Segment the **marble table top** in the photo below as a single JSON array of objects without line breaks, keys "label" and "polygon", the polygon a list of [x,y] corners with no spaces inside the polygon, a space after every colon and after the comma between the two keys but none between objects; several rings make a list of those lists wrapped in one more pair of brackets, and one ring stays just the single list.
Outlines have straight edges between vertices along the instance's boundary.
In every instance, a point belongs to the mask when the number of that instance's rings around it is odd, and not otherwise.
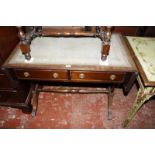
[{"label": "marble table top", "polygon": [[147,77],[147,80],[151,82],[155,82],[155,38],[141,37],[127,37],[127,39],[132,48],[134,53],[140,64],[146,77]]},{"label": "marble table top", "polygon": [[33,60],[33,61],[28,62],[30,63],[25,62],[25,59],[21,52],[19,47],[16,48],[15,53],[10,57],[13,57],[9,60],[8,64],[19,65],[27,64],[27,66],[34,65],[51,65],[55,64],[57,65],[61,64],[74,65],[83,65],[105,67],[103,66],[116,67],[121,67],[132,68],[133,66],[132,60],[128,54],[127,50],[123,43],[119,34],[114,34],[113,36],[112,34],[110,53],[108,57],[108,62],[106,65],[102,64],[101,59],[101,40],[98,38],[65,38],[39,37],[34,39],[31,44],[31,53]]}]

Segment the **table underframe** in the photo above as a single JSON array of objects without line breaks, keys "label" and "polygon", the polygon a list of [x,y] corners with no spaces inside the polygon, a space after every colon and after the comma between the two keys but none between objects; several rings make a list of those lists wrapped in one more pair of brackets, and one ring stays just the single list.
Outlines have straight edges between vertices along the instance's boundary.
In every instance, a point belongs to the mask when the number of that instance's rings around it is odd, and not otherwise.
[{"label": "table underframe", "polygon": [[40,92],[49,92],[53,93],[51,92],[58,93],[69,93],[76,94],[74,93],[84,94],[99,93],[103,93],[108,94],[108,120],[111,120],[112,118],[112,105],[114,93],[115,86],[114,85],[110,86],[107,88],[93,88],[88,90],[86,87],[80,88],[82,87],[68,87],[52,86],[52,89],[48,88],[44,89],[43,86],[44,85],[37,84],[33,84],[32,87],[33,91],[32,92],[32,102],[31,100],[32,108],[32,117],[35,117],[37,112],[38,102],[38,97]]}]

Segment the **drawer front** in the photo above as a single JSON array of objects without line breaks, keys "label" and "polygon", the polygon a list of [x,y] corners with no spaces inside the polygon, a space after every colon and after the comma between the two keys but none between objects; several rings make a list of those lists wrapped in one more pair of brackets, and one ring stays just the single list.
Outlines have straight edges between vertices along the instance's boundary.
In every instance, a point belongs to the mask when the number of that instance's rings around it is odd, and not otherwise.
[{"label": "drawer front", "polygon": [[71,74],[71,79],[74,81],[89,81],[104,82],[122,82],[124,81],[125,73],[113,72],[95,72],[91,71],[93,72],[85,71],[72,71]]},{"label": "drawer front", "polygon": [[1,73],[0,74],[0,89],[7,89],[12,87],[10,82],[6,75]]},{"label": "drawer front", "polygon": [[33,69],[29,70],[31,69],[18,69],[15,71],[18,78],[20,79],[35,80],[66,80],[68,79],[67,75],[67,71],[63,71],[62,69],[62,71],[58,70],[60,71],[54,70],[34,70],[36,69],[32,70]]}]

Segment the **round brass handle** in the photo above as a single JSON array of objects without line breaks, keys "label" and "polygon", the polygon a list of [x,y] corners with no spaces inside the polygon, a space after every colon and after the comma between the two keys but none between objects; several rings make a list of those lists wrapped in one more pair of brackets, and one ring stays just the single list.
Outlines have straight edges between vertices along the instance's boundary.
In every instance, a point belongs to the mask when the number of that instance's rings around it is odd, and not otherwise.
[{"label": "round brass handle", "polygon": [[85,78],[85,74],[81,73],[80,75],[79,73],[79,78],[82,79],[84,79]]},{"label": "round brass handle", "polygon": [[28,72],[24,72],[24,76],[27,77],[31,76],[30,75],[30,73]]},{"label": "round brass handle", "polygon": [[59,76],[59,74],[57,73],[53,73],[53,78],[58,78]]},{"label": "round brass handle", "polygon": [[112,74],[111,76],[110,74],[110,80],[115,80],[116,79],[116,75]]}]

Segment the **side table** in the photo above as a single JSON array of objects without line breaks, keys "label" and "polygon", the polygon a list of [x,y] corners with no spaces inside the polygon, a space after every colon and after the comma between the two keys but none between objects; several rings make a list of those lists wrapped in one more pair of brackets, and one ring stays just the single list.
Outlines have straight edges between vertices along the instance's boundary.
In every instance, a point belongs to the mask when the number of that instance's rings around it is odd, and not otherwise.
[{"label": "side table", "polygon": [[133,60],[134,60],[139,71],[139,75],[137,78],[138,83],[139,85],[139,89],[137,93],[136,98],[132,107],[128,115],[127,119],[123,122],[123,126],[126,127],[134,116],[142,106],[144,103],[150,99],[155,95],[155,38],[141,37],[126,37],[126,41],[130,49]]},{"label": "side table", "polygon": [[[107,64],[103,64],[101,60],[101,55],[102,41],[98,38],[87,38],[89,37],[81,38],[47,37],[37,37],[32,40],[31,47],[31,52],[32,56],[31,61],[27,61],[23,56],[20,47],[19,43],[12,53],[3,66],[3,67],[8,69],[17,80],[22,81],[28,81],[33,84],[32,111],[32,115],[35,116],[37,109],[37,103],[38,97],[39,92],[43,91],[50,92],[59,92],[63,93],[67,92],[76,93],[107,93],[109,98],[108,107],[108,118],[111,119],[111,113],[112,100],[114,88],[119,87],[123,88],[124,93],[127,94],[130,90],[137,77],[137,70],[122,36],[119,34],[113,34],[111,40],[111,46],[108,58]],[[42,89],[42,85],[48,85],[52,86],[52,90]],[[91,89],[88,89],[88,85],[92,85]]]}]

